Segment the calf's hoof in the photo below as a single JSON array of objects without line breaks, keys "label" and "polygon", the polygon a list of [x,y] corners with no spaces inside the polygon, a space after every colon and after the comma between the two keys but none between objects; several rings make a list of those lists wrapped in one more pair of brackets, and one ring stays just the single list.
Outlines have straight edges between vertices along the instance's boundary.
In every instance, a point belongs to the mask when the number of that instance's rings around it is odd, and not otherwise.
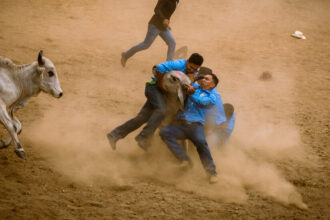
[{"label": "calf's hoof", "polygon": [[20,158],[25,160],[26,159],[25,154],[25,152],[23,151],[15,150],[16,155]]}]

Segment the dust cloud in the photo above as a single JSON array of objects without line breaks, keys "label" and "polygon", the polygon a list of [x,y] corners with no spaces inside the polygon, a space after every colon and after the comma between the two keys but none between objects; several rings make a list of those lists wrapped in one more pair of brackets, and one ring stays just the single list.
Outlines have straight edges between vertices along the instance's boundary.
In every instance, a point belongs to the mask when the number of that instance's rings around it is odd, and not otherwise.
[{"label": "dust cloud", "polygon": [[[280,74],[276,74],[270,82],[263,82],[252,74],[242,77],[242,81],[250,81],[255,87],[244,87],[244,84],[237,84],[237,90],[228,95],[222,94],[225,101],[232,100],[236,110],[236,126],[230,141],[222,148],[215,146],[211,140],[209,144],[219,173],[219,182],[214,185],[209,185],[204,171],[194,148],[188,150],[194,162],[194,168],[188,172],[180,172],[176,166],[176,161],[156,134],[153,141],[153,145],[149,152],[145,153],[138,147],[134,140],[136,132],[117,142],[117,149],[114,153],[111,149],[106,138],[107,132],[129,119],[127,116],[112,117],[106,110],[89,104],[90,101],[88,97],[75,100],[64,96],[62,101],[55,104],[44,115],[40,120],[36,121],[25,131],[24,136],[33,143],[37,143],[38,150],[50,161],[57,170],[76,181],[97,185],[102,181],[115,185],[129,185],[131,177],[144,177],[153,178],[174,185],[181,190],[197,193],[211,198],[231,202],[244,203],[248,198],[247,189],[251,189],[261,194],[285,205],[293,204],[302,209],[308,208],[295,188],[285,177],[275,163],[287,160],[298,163],[304,161],[304,153],[297,128],[289,117],[294,109],[290,104],[292,84]],[[287,106],[285,109],[274,110],[278,104],[285,102]],[[285,93],[285,98],[275,99]],[[97,85],[88,85],[92,88]],[[80,82],[81,86],[87,84]]]}]

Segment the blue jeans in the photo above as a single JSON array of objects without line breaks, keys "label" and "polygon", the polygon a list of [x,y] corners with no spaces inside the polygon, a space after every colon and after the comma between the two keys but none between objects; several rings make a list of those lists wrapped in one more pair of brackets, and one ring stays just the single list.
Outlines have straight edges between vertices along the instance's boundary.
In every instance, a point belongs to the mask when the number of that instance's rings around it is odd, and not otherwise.
[{"label": "blue jeans", "polygon": [[145,91],[145,95],[148,99],[136,117],[133,118],[111,131],[111,134],[119,138],[123,138],[130,133],[140,127],[145,123],[146,123],[145,127],[142,130],[139,135],[148,138],[152,135],[165,117],[166,110],[166,106],[165,101],[163,95],[161,91],[156,84],[154,85],[146,85]]},{"label": "blue jeans", "polygon": [[216,167],[207,144],[204,132],[204,126],[196,124],[184,125],[179,124],[177,125],[173,125],[165,127],[160,131],[160,135],[163,140],[175,156],[181,161],[186,161],[184,160],[190,161],[190,159],[185,151],[182,147],[177,140],[187,139],[191,140],[197,149],[199,156],[204,168],[209,175],[216,175]]},{"label": "blue jeans", "polygon": [[159,34],[161,38],[165,41],[168,46],[167,56],[167,60],[173,60],[175,49],[176,43],[173,36],[168,28],[164,31],[159,30],[159,29],[152,24],[148,24],[148,30],[144,41],[136,45],[124,53],[127,59],[134,55],[134,54],[138,52],[149,48],[154,41]]}]

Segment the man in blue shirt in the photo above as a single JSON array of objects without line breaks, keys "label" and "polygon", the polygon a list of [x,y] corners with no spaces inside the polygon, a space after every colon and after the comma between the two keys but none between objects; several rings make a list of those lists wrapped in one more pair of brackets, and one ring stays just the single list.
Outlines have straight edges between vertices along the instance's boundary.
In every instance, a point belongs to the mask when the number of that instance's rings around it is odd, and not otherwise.
[{"label": "man in blue shirt", "polygon": [[[222,96],[218,93],[217,88],[214,88],[213,91],[216,95],[216,102],[214,106],[208,111],[206,120],[206,124],[218,124],[218,125],[226,121],[225,111],[221,97]],[[203,77],[205,74],[209,73],[213,73],[212,69],[203,66],[203,67],[200,68],[198,75],[199,78]]]},{"label": "man in blue shirt", "polygon": [[157,82],[160,87],[164,90],[161,85],[162,79],[165,73],[174,70],[180,71],[184,73],[189,77],[192,82],[196,76],[197,76],[197,70],[199,69],[203,62],[203,58],[200,54],[196,53],[193,53],[189,58],[188,60],[184,59],[180,59],[172,61],[167,61],[158,65],[154,66],[154,72],[155,76],[153,79],[157,78]]},{"label": "man in blue shirt", "polygon": [[205,138],[204,129],[204,125],[207,112],[216,102],[216,94],[212,91],[218,83],[218,79],[215,74],[208,72],[200,82],[200,85],[196,84],[194,85],[196,90],[194,94],[188,96],[185,106],[183,111],[179,112],[177,116],[178,120],[178,124],[168,126],[163,128],[160,132],[160,136],[174,155],[186,166],[191,166],[191,161],[189,157],[177,140],[189,139],[194,143],[204,168],[208,174],[210,183],[214,183],[217,182],[217,176],[216,167],[214,163],[207,143]]},{"label": "man in blue shirt", "polygon": [[[124,138],[128,134],[137,129],[146,123],[146,125],[135,139],[140,147],[146,151],[150,144],[150,139],[153,134],[164,118],[166,111],[166,104],[163,95],[164,92],[166,92],[166,88],[163,87],[162,80],[164,73],[174,70],[182,71],[188,75],[194,75],[203,62],[203,58],[199,53],[195,53],[190,56],[188,60],[182,60],[168,61],[158,65],[155,68],[155,78],[150,82],[146,83],[145,94],[147,100],[137,116],[116,128],[106,135],[111,146],[115,151],[116,147],[116,142],[120,139]],[[194,90],[192,86],[188,85],[187,93],[190,93]]]},{"label": "man in blue shirt", "polygon": [[[227,142],[231,134],[234,127],[235,121],[234,108],[230,103],[223,104],[221,97],[221,95],[217,92],[217,88],[214,88],[213,91],[216,95],[216,104],[210,108],[207,114],[205,130],[206,134],[209,139],[208,140],[210,144],[211,148],[217,146],[223,146],[225,142]],[[207,73],[214,73],[211,69],[207,67],[201,67],[199,71],[198,77],[203,76]]]},{"label": "man in blue shirt", "polygon": [[158,0],[157,4],[154,10],[154,14],[150,20],[148,26],[148,30],[144,41],[134,46],[127,51],[122,53],[121,62],[122,66],[125,67],[127,60],[136,53],[143,50],[149,48],[159,34],[164,41],[165,41],[168,46],[167,56],[167,60],[173,60],[175,49],[176,43],[172,34],[170,30],[170,18],[174,11],[175,11],[176,7],[180,0]]}]

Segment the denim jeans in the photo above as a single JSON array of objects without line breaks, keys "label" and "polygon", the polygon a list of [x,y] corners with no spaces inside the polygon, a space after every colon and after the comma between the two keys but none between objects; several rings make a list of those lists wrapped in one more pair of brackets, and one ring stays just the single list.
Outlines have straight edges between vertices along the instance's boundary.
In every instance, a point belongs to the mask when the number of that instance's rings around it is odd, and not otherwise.
[{"label": "denim jeans", "polygon": [[161,91],[156,84],[154,85],[146,85],[145,91],[145,95],[148,99],[136,117],[133,118],[111,131],[111,134],[119,138],[123,138],[130,133],[140,127],[145,123],[146,123],[145,127],[142,130],[139,135],[148,138],[152,135],[165,117],[166,110],[166,106],[165,101],[163,95]]},{"label": "denim jeans", "polygon": [[176,43],[173,36],[168,28],[164,31],[159,30],[159,29],[152,24],[148,24],[148,30],[144,41],[136,45],[124,53],[127,59],[134,55],[134,54],[138,52],[149,48],[154,41],[159,34],[161,38],[165,41],[168,46],[167,56],[167,60],[173,60],[175,49]]},{"label": "denim jeans", "polygon": [[171,125],[163,128],[160,132],[161,137],[168,147],[177,158],[181,161],[185,160],[190,161],[190,159],[185,151],[182,147],[177,140],[187,139],[191,140],[197,149],[199,156],[204,168],[209,175],[216,175],[216,168],[207,143],[204,132],[204,126],[196,124],[183,125],[179,124],[177,125]]}]

